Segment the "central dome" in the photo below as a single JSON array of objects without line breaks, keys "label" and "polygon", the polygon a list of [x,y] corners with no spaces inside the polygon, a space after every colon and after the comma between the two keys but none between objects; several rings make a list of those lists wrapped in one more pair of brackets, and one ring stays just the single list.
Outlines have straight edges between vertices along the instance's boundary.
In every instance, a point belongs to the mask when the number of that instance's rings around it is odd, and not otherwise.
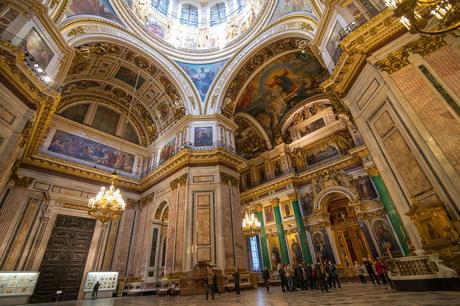
[{"label": "central dome", "polygon": [[145,27],[148,33],[161,39],[176,48],[193,50],[218,49],[223,48],[249,31],[255,23],[261,12],[264,1],[260,0],[189,0],[185,1],[179,0],[125,0],[134,14]]}]

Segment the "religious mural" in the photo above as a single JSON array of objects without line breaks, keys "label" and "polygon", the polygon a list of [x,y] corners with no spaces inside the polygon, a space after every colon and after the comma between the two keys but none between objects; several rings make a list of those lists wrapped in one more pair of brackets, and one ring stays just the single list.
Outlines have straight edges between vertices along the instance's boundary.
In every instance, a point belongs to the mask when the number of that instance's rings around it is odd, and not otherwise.
[{"label": "religious mural", "polygon": [[71,2],[66,13],[66,17],[70,17],[80,15],[92,15],[105,18],[113,21],[120,22],[112,6],[109,2],[109,0],[71,0]]},{"label": "religious mural", "polygon": [[293,209],[292,209],[290,201],[288,201],[283,203],[282,204],[282,209],[284,218],[288,218],[293,216]]},{"label": "religious mural", "polygon": [[288,14],[301,11],[312,12],[312,10],[310,4],[308,0],[278,0],[278,2],[273,16],[271,20],[272,23],[281,17]]},{"label": "religious mural", "polygon": [[365,175],[363,176],[359,176],[356,178],[352,180],[352,184],[355,186],[359,193],[361,200],[369,200],[374,199],[378,197],[375,189],[369,176]]},{"label": "religious mural", "polygon": [[297,233],[290,233],[286,236],[289,245],[291,257],[293,263],[303,263],[303,256],[299,238]]},{"label": "religious mural", "polygon": [[312,194],[309,192],[306,193],[300,197],[300,201],[302,214],[303,216],[307,216],[311,214],[313,211],[313,203]]},{"label": "religious mural", "polygon": [[164,146],[161,150],[160,153],[159,163],[161,163],[165,161],[171,157],[174,156],[175,152],[175,146],[176,138],[174,138],[171,140],[166,144]]},{"label": "religious mural", "polygon": [[305,154],[305,158],[306,162],[309,166],[323,162],[340,156],[340,152],[336,145],[332,143],[328,143],[328,144],[321,145],[311,149],[307,150]]},{"label": "religious mural", "polygon": [[325,122],[323,118],[320,118],[308,124],[304,127],[302,128],[300,132],[301,136],[302,137],[315,131],[320,129],[321,128],[326,126]]},{"label": "religious mural", "polygon": [[197,147],[204,147],[211,146],[213,145],[212,128],[213,127],[195,127],[195,131],[194,146]]},{"label": "religious mural", "polygon": [[268,207],[264,207],[265,223],[270,223],[274,222],[274,215],[273,208],[270,206],[266,206]]},{"label": "religious mural", "polygon": [[24,50],[28,52],[33,58],[40,67],[44,69],[48,66],[54,54],[36,30],[32,28],[25,38],[25,42],[23,46]]},{"label": "religious mural", "polygon": [[339,23],[338,21],[337,21],[334,26],[327,43],[326,48],[330,56],[334,63],[337,63],[339,57],[341,52],[338,50],[340,42],[341,42],[340,36],[340,32],[342,28]]},{"label": "religious mural", "polygon": [[273,144],[283,142],[280,126],[286,114],[299,103],[306,99],[321,93],[318,85],[325,80],[329,73],[321,66],[314,56],[308,53],[294,52],[280,57],[266,66],[254,76],[242,93],[237,103],[236,112],[246,112],[255,118],[262,126],[267,133]]},{"label": "religious mural", "polygon": [[376,219],[372,224],[372,228],[374,232],[381,255],[382,254],[388,255],[388,250],[393,254],[400,254],[401,252],[395,236],[388,221],[384,219]]},{"label": "religious mural", "polygon": [[112,169],[119,170],[128,173],[132,173],[135,157],[133,154],[127,153],[99,143],[63,131],[57,130],[48,148],[48,151],[59,155],[73,158],[77,160],[82,161]]},{"label": "religious mural", "polygon": [[235,133],[235,138],[236,150],[239,155],[247,159],[253,158],[259,155],[267,150],[267,145],[265,141],[262,137],[259,132],[253,124],[246,119],[239,117],[235,117],[235,123],[239,126]]},{"label": "religious mural", "polygon": [[224,60],[219,62],[207,64],[195,64],[189,63],[177,62],[179,65],[191,79],[199,93],[202,102],[204,102],[209,89],[214,79],[220,70],[225,64],[228,60]]},{"label": "religious mural", "polygon": [[313,247],[317,261],[325,260],[329,260],[333,262],[335,262],[334,256],[333,255],[331,246],[326,232],[324,228],[319,231],[320,232],[315,232],[312,236]]},{"label": "religious mural", "polygon": [[269,235],[268,237],[267,235],[267,240],[270,254],[270,258],[272,270],[276,270],[279,263],[281,263],[280,249],[279,240],[277,235]]}]

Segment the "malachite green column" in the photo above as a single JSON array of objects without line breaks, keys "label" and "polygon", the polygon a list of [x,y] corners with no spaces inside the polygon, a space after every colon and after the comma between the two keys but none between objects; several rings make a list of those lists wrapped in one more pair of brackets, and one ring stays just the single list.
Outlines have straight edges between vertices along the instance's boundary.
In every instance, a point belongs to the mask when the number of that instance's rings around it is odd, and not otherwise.
[{"label": "malachite green column", "polygon": [[395,206],[385,185],[383,181],[376,168],[372,166],[372,168],[367,169],[370,176],[376,188],[382,202],[389,217],[393,227],[397,235],[403,250],[404,255],[407,256],[410,254],[409,249],[404,231],[402,226],[402,222],[399,214],[396,210]]},{"label": "malachite green column", "polygon": [[257,211],[256,215],[261,225],[260,240],[261,248],[263,263],[263,267],[266,267],[270,269],[271,265],[268,249],[267,241],[266,236],[264,225],[263,215],[262,211]]},{"label": "malachite green column", "polygon": [[282,263],[290,263],[289,258],[287,244],[284,232],[280,210],[278,200],[277,201],[273,203],[273,207],[275,218],[280,247],[280,255]]},{"label": "malachite green column", "polygon": [[304,224],[301,213],[300,209],[299,202],[296,195],[291,195],[290,198],[294,212],[295,218],[297,224],[301,247],[305,263],[309,264],[313,264],[312,258],[308,244],[308,242]]}]

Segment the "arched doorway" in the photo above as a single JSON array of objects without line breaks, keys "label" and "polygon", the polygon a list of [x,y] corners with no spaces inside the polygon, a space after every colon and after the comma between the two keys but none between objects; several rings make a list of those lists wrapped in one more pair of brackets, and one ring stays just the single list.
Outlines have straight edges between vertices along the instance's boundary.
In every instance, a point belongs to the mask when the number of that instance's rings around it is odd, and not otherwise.
[{"label": "arched doorway", "polygon": [[362,263],[363,259],[371,255],[369,245],[363,230],[362,224],[356,212],[356,206],[360,204],[352,202],[348,196],[340,192],[332,192],[323,197],[321,205],[324,213],[328,216],[331,233],[340,262],[338,266],[343,269],[345,277],[354,275],[354,271],[353,266],[355,261]]}]

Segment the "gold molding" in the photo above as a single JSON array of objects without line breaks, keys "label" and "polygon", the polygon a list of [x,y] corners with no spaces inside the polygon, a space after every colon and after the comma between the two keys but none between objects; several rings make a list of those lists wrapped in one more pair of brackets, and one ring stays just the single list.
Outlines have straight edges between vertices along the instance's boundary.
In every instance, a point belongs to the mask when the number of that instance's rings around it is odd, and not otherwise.
[{"label": "gold molding", "polygon": [[373,177],[371,176],[379,176],[380,174],[380,173],[376,166],[374,165],[366,167],[365,168],[365,169],[369,175],[369,176]]},{"label": "gold molding", "polygon": [[219,174],[220,174],[221,182],[222,182],[231,186],[238,186],[239,182],[238,178],[235,177],[229,174],[222,171],[220,171]]},{"label": "gold molding", "polygon": [[187,173],[184,174],[175,179],[170,182],[170,186],[173,190],[177,189],[180,184],[185,185],[187,181],[188,175]]},{"label": "gold molding", "polygon": [[376,62],[376,65],[380,70],[391,74],[409,65],[410,63],[409,59],[410,54],[418,54],[422,56],[425,56],[439,49],[447,44],[443,38],[443,36],[438,36],[420,35],[422,36],[418,39],[405,45],[398,50],[390,53],[385,58],[381,60]]}]

